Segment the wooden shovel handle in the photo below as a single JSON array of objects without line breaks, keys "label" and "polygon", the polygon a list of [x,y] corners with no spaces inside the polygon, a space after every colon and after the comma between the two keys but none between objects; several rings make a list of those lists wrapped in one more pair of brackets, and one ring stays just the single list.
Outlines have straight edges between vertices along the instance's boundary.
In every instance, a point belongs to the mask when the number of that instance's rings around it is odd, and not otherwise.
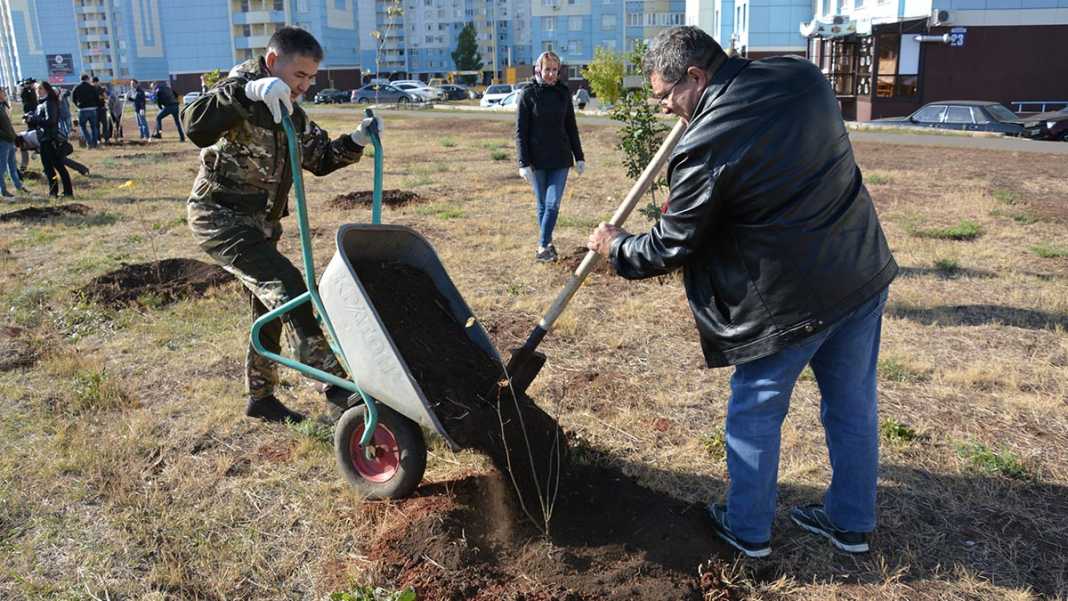
[{"label": "wooden shovel handle", "polygon": [[[686,129],[685,121],[679,119],[667,136],[657,152],[641,174],[611,218],[609,224],[619,227],[625,222],[643,195],[647,192],[655,178],[667,161],[672,151]],[[540,321],[538,327],[545,333],[551,330],[555,322],[602,256],[590,250]]]}]

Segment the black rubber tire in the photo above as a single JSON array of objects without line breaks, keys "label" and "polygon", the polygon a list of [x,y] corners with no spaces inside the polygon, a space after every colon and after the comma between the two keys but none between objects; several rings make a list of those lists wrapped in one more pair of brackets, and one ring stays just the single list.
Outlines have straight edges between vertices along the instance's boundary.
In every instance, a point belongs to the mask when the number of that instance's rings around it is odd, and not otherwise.
[{"label": "black rubber tire", "polygon": [[411,101],[406,97],[402,97],[398,98],[397,103],[403,105],[407,104]]},{"label": "black rubber tire", "polygon": [[369,98],[365,97],[361,97],[357,99],[357,104],[366,104],[370,103],[370,102]]},{"label": "black rubber tire", "polygon": [[422,431],[417,424],[383,404],[378,402],[378,427],[386,427],[396,440],[400,456],[399,464],[391,478],[383,482],[375,482],[364,477],[353,463],[352,446],[359,441],[354,439],[361,432],[366,413],[366,406],[361,404],[350,408],[342,415],[335,427],[335,454],[338,466],[346,481],[367,499],[396,499],[408,497],[421,482],[426,467],[427,451]]}]

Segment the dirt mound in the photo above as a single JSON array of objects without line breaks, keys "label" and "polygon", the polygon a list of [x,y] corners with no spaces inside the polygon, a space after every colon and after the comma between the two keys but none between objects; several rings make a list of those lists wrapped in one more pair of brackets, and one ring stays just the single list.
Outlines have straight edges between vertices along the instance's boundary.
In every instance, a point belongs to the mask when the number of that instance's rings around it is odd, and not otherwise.
[{"label": "dirt mound", "polygon": [[132,302],[144,303],[149,299],[156,306],[200,295],[210,288],[233,281],[233,276],[218,266],[191,259],[174,258],[161,261],[136,264],[124,264],[121,268],[98,277],[89,282],[81,291],[89,299],[108,306],[124,306]]},{"label": "dirt mound", "polygon": [[71,204],[40,207],[30,207],[6,213],[0,215],[0,222],[23,221],[39,221],[59,217],[75,215],[83,216],[92,213],[91,208],[86,205],[78,203]]},{"label": "dirt mound", "polygon": [[679,501],[642,486],[617,470],[591,465],[574,465],[563,475],[548,537],[522,521],[510,496],[501,493],[506,484],[494,476],[476,476],[422,487],[419,497],[399,502],[396,523],[385,523],[367,555],[376,559],[375,579],[399,587],[412,586],[420,599],[458,599],[480,601],[519,599],[531,601],[677,600],[728,599],[729,595],[705,597],[714,590],[711,581],[702,586],[697,567],[727,550],[717,540],[700,506]]},{"label": "dirt mound", "polygon": [[[360,206],[370,206],[373,202],[373,191],[355,191],[345,194],[339,195],[329,202],[330,207],[342,209],[350,209]],[[383,206],[400,206],[415,203],[428,202],[424,198],[413,192],[393,189],[391,190],[383,190],[382,201]]]},{"label": "dirt mound", "polygon": [[27,170],[20,175],[20,179],[31,181],[40,181],[44,179],[42,172],[30,171]]},{"label": "dirt mound", "polygon": [[460,445],[485,453],[502,472],[510,475],[521,503],[534,523],[544,525],[545,500],[553,495],[566,451],[566,439],[556,422],[525,395],[514,396],[509,386],[498,385],[504,379],[502,366],[468,333],[473,329],[454,315],[446,298],[441,294],[428,273],[398,262],[365,261],[353,263],[353,268],[412,373],[446,432]]},{"label": "dirt mound", "polygon": [[0,372],[32,366],[38,360],[38,353],[22,329],[14,326],[0,326]]},{"label": "dirt mound", "polygon": [[[570,273],[574,273],[578,268],[588,252],[588,249],[584,247],[575,247],[572,251],[560,253],[557,260],[553,265]],[[592,270],[591,274],[614,275],[614,270],[607,259],[601,258]]]}]

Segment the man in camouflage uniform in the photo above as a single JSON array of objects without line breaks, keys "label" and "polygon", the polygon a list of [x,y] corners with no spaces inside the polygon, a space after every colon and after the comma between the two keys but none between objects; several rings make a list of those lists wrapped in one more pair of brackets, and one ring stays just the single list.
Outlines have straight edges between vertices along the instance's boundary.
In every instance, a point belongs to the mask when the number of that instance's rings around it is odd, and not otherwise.
[{"label": "man in camouflage uniform", "polygon": [[[182,118],[189,139],[202,149],[200,169],[188,201],[188,223],[199,246],[240,281],[250,293],[253,320],[307,291],[300,270],[276,249],[282,230],[279,220],[287,214],[288,193],[292,184],[285,132],[280,124],[282,106],[287,108],[298,136],[301,167],[320,177],[360,160],[373,119],[365,119],[356,131],[333,140],[293,103],[313,82],[324,52],[313,36],[300,28],[285,26],[271,37],[266,56],[237,65],[222,82],[183,109]],[[273,394],[278,381],[276,365],[257,353],[250,345],[246,359],[247,415],[269,421],[302,420],[304,416],[288,409]],[[311,302],[285,315],[287,336],[297,360],[340,377],[346,377],[313,315]],[[283,326],[277,319],[263,328],[261,338],[266,349],[278,354]],[[327,398],[335,402],[348,395],[344,390],[326,387]]]}]

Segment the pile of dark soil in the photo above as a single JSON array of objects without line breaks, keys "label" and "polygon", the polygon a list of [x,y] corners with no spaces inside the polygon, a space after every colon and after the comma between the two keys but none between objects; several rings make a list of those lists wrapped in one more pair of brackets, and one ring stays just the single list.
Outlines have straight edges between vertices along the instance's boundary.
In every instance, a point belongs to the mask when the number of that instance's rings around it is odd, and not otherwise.
[{"label": "pile of dark soil", "polygon": [[[345,194],[339,195],[329,202],[329,206],[340,209],[350,209],[362,206],[371,206],[373,202],[373,191],[355,191]],[[382,206],[400,206],[415,203],[422,203],[428,201],[414,192],[393,189],[382,191]]]},{"label": "pile of dark soil", "polygon": [[233,276],[218,266],[191,259],[176,258],[154,262],[135,264],[124,264],[121,268],[98,277],[89,282],[81,291],[86,298],[104,305],[120,307],[135,302],[144,303],[148,298],[157,306],[174,302],[181,299],[199,296],[209,289],[233,281]]},{"label": "pile of dark soil", "polygon": [[13,370],[32,366],[38,360],[38,353],[23,329],[13,326],[0,326],[0,372]]},{"label": "pile of dark soil", "polygon": [[405,361],[447,433],[460,445],[486,454],[514,486],[521,503],[535,523],[545,525],[546,501],[554,496],[562,462],[566,453],[566,440],[556,421],[525,395],[515,396],[507,385],[501,364],[486,352],[469,336],[467,324],[457,321],[431,278],[421,270],[396,262],[356,262],[353,267]]},{"label": "pile of dark soil", "polygon": [[[570,273],[574,273],[578,268],[588,252],[588,249],[584,247],[576,247],[570,252],[561,253],[554,265],[560,268],[566,269]],[[590,274],[613,275],[616,273],[608,260],[602,257],[594,267]]]},{"label": "pile of dark soil", "polygon": [[75,215],[82,216],[88,215],[92,212],[91,208],[86,205],[77,203],[62,205],[38,207],[30,207],[6,213],[0,215],[0,222],[23,221],[40,221],[58,217]]},{"label": "pile of dark soil", "polygon": [[563,474],[548,537],[521,520],[510,497],[501,493],[502,482],[491,476],[470,476],[461,480],[427,486],[418,491],[422,496],[400,502],[395,521],[378,530],[383,533],[373,542],[368,556],[376,560],[374,579],[399,588],[413,586],[419,599],[578,601],[675,601],[728,600],[736,597],[714,578],[700,578],[699,567],[728,551],[716,538],[700,506],[679,501],[642,486],[618,470],[588,465],[573,465]]}]

